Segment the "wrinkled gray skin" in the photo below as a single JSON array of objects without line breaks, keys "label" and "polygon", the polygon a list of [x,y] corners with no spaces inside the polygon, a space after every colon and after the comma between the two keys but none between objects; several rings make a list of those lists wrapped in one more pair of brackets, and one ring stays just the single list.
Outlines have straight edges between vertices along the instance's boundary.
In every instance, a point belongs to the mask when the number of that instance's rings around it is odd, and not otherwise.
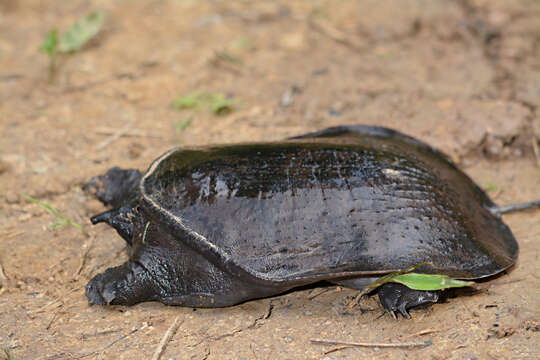
[{"label": "wrinkled gray skin", "polygon": [[[114,209],[91,218],[93,223],[104,222],[112,226],[129,245],[129,261],[95,276],[87,285],[86,293],[90,303],[131,305],[139,302],[156,300],[166,304],[199,307],[229,306],[251,299],[275,295],[295,287],[325,280],[359,290],[382,274],[426,262],[417,272],[445,274],[464,279],[482,278],[496,274],[511,266],[517,257],[518,247],[513,235],[497,214],[496,207],[482,190],[438,151],[412,138],[389,129],[364,126],[335,127],[277,143],[220,146],[194,149],[175,149],[155,160],[144,176],[136,170],[111,169],[104,175],[92,179],[85,188]],[[416,291],[398,284],[386,284],[377,289],[381,304],[392,316],[397,311],[407,318],[409,308],[437,301],[440,292]]]}]

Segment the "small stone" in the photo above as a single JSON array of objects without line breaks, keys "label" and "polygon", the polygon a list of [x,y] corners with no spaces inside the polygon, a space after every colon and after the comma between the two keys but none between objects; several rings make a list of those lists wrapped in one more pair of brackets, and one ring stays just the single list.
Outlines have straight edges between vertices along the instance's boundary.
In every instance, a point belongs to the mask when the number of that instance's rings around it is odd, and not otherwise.
[{"label": "small stone", "polygon": [[508,327],[500,327],[499,324],[494,324],[494,328],[488,330],[489,335],[500,339],[501,338],[507,337],[512,335],[515,333],[515,329]]},{"label": "small stone", "polygon": [[280,45],[285,48],[290,49],[299,49],[305,46],[305,37],[303,33],[299,32],[294,33],[285,34],[285,35],[281,37],[280,41]]},{"label": "small stone", "polygon": [[0,174],[1,174],[7,171],[9,167],[8,163],[0,159]]}]

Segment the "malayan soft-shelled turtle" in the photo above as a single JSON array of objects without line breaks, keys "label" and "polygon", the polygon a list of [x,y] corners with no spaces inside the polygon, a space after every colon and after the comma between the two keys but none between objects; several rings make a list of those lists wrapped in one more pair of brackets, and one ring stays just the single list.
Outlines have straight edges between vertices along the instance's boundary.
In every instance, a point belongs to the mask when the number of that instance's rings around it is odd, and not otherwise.
[{"label": "malayan soft-shelled turtle", "polygon": [[[87,286],[86,293],[90,302],[96,304],[131,304],[155,300],[167,304],[194,307],[221,307],[281,293],[292,288],[324,280],[359,290],[382,274],[424,263],[416,272],[447,275],[460,279],[479,279],[497,274],[513,265],[518,255],[518,245],[509,228],[501,221],[498,208],[478,186],[442,153],[418,140],[387,128],[364,126],[341,126],[277,142],[172,149],[156,159],[144,175],[136,170],[111,169],[104,175],[92,179],[87,186],[100,200],[114,209],[91,218],[93,223],[107,222],[128,242],[129,260],[94,277]],[[388,283],[378,289],[382,305],[390,312],[399,311],[408,318],[407,308],[437,300],[440,292],[411,290],[403,285]]]}]

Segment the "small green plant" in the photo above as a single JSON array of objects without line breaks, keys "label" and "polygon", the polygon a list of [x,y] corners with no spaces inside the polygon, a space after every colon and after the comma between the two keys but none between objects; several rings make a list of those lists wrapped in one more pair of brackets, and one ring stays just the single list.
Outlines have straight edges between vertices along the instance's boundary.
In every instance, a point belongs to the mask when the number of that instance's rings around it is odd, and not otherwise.
[{"label": "small green plant", "polygon": [[46,35],[42,44],[39,49],[49,57],[49,74],[48,72],[49,83],[53,80],[56,70],[56,62],[58,54],[63,54],[72,53],[77,51],[98,33],[102,26],[104,18],[104,14],[101,10],[88,14],[76,22],[65,32],[59,36],[56,28],[51,29]]},{"label": "small green plant", "polygon": [[26,194],[21,194],[25,199],[43,208],[56,217],[56,220],[51,224],[48,225],[49,229],[53,230],[69,225],[74,227],[81,231],[85,232],[84,231],[81,225],[70,219],[68,217],[61,213],[50,205],[46,203],[40,201]]},{"label": "small green plant", "polygon": [[220,93],[194,92],[181,97],[176,98],[173,103],[173,108],[176,110],[190,109],[194,110],[198,110],[206,108],[210,110],[214,115],[222,115],[227,114],[233,111],[234,106],[238,101],[234,98],[230,98]]},{"label": "small green plant", "polygon": [[14,356],[13,356],[8,348],[4,348],[4,352],[6,356],[6,360],[15,360]]},{"label": "small green plant", "polygon": [[57,49],[58,41],[57,30],[52,28],[46,36],[40,48],[42,52],[46,53],[49,58],[49,66],[48,77],[50,83],[53,78],[55,73],[56,63]]},{"label": "small green plant", "polygon": [[238,38],[240,39],[233,40],[230,44],[230,48],[234,49],[238,49],[253,50],[255,47],[254,43],[250,40],[246,38]]},{"label": "small green plant", "polygon": [[243,62],[239,57],[232,55],[229,51],[225,50],[219,50],[221,51],[216,50],[215,52],[214,50],[214,56],[219,60],[221,60],[230,63],[234,65],[241,65],[244,63]]},{"label": "small green plant", "polygon": [[421,263],[406,269],[390,273],[378,279],[364,288],[357,297],[358,298],[369,293],[383,284],[390,282],[400,283],[414,290],[420,290],[429,291],[442,290],[450,288],[472,286],[474,282],[453,279],[445,275],[435,274],[427,274],[415,273],[412,271],[427,263]]},{"label": "small green plant", "polygon": [[493,192],[497,190],[498,188],[496,184],[492,183],[488,183],[486,187],[486,191],[489,192]]},{"label": "small green plant", "polygon": [[175,124],[175,131],[177,139],[180,140],[181,135],[186,128],[190,126],[192,120],[192,116],[191,116],[184,120],[178,120]]}]

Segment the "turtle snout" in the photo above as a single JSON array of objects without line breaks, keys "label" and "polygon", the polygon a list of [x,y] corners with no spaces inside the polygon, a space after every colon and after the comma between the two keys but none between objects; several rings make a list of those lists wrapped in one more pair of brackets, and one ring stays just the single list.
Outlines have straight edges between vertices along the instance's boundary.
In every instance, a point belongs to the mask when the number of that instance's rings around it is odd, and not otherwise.
[{"label": "turtle snout", "polygon": [[115,292],[113,283],[106,281],[106,273],[102,273],[97,275],[87,284],[85,292],[89,302],[93,304],[103,305],[110,304],[115,297]]}]

